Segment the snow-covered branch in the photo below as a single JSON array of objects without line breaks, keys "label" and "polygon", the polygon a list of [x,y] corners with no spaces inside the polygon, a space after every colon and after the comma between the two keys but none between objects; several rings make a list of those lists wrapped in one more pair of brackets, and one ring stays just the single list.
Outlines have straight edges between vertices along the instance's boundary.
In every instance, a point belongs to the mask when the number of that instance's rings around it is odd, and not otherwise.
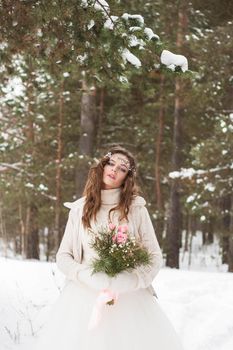
[{"label": "snow-covered branch", "polygon": [[189,178],[190,179],[195,176],[202,176],[210,173],[214,173],[219,172],[225,170],[233,170],[233,163],[226,166],[213,168],[206,170],[202,170],[200,169],[196,170],[192,168],[181,168],[181,170],[180,171],[176,171],[170,172],[168,176],[172,179],[180,178],[181,179],[185,179]]}]

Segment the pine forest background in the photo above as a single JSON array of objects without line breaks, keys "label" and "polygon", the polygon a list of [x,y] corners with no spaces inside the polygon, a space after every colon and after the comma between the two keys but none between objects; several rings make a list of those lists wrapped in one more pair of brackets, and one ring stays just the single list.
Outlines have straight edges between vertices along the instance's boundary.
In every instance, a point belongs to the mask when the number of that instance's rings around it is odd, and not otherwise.
[{"label": "pine forest background", "polygon": [[[229,0],[195,0],[111,1],[69,0],[37,1],[0,1],[0,198],[0,255],[53,261],[67,220],[67,210],[62,203],[72,201],[81,196],[88,169],[94,162],[107,152],[110,146],[116,143],[128,148],[136,157],[138,164],[138,180],[149,209],[164,256],[166,266],[180,268],[180,250],[190,252],[192,239],[200,231],[203,246],[207,246],[217,239],[223,265],[227,264],[229,272],[233,272],[233,89],[233,52],[232,48],[233,28],[233,2]],[[187,56],[190,70],[184,73],[177,67],[174,71],[160,64],[160,54],[164,49]]]}]

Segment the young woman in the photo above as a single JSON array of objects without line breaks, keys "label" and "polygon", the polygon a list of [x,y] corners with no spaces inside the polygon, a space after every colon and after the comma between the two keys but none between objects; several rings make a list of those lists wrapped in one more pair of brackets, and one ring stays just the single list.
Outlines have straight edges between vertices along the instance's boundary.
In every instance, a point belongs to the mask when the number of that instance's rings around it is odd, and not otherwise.
[{"label": "young woman", "polygon": [[[75,350],[140,350],[144,349],[171,350],[183,350],[182,345],[172,325],[158,304],[152,283],[162,264],[162,254],[143,198],[138,195],[138,188],[136,184],[136,165],[132,154],[120,146],[113,146],[109,151],[99,162],[90,169],[84,191],[84,196],[72,203],[68,203],[70,210],[68,220],[63,238],[56,256],[58,268],[65,274],[67,282],[55,306],[45,333],[38,349]],[[90,244],[90,234],[88,230],[90,227],[94,231],[111,223],[116,225],[127,224],[130,234],[141,239],[152,256],[152,263],[148,266],[140,266],[131,271],[124,271],[113,277],[101,272],[93,274],[90,264],[96,254]],[[103,288],[118,293],[118,298],[114,305],[105,305],[102,311],[102,317],[96,327],[89,329],[90,318],[99,293]]]}]

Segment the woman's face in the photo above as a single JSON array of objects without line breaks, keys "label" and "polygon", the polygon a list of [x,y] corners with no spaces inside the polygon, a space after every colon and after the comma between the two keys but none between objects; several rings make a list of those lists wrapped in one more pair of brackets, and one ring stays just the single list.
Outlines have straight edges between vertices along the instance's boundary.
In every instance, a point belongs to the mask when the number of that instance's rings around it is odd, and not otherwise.
[{"label": "woman's face", "polygon": [[114,153],[110,158],[108,162],[104,167],[103,176],[103,189],[111,189],[120,187],[124,181],[128,173],[130,165],[128,158],[124,155],[120,153]]}]

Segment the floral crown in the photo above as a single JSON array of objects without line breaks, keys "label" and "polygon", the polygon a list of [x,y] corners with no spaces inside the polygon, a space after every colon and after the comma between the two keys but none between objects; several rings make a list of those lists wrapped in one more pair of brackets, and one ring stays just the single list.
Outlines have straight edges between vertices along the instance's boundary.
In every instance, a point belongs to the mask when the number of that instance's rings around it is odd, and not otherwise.
[{"label": "floral crown", "polygon": [[[129,162],[130,161],[126,161],[122,159],[121,159],[124,164],[127,165],[128,170],[132,172],[136,172],[136,170],[135,166],[131,166],[131,167],[128,166]],[[112,152],[108,152],[104,157],[106,157],[111,158],[113,154]]]}]

